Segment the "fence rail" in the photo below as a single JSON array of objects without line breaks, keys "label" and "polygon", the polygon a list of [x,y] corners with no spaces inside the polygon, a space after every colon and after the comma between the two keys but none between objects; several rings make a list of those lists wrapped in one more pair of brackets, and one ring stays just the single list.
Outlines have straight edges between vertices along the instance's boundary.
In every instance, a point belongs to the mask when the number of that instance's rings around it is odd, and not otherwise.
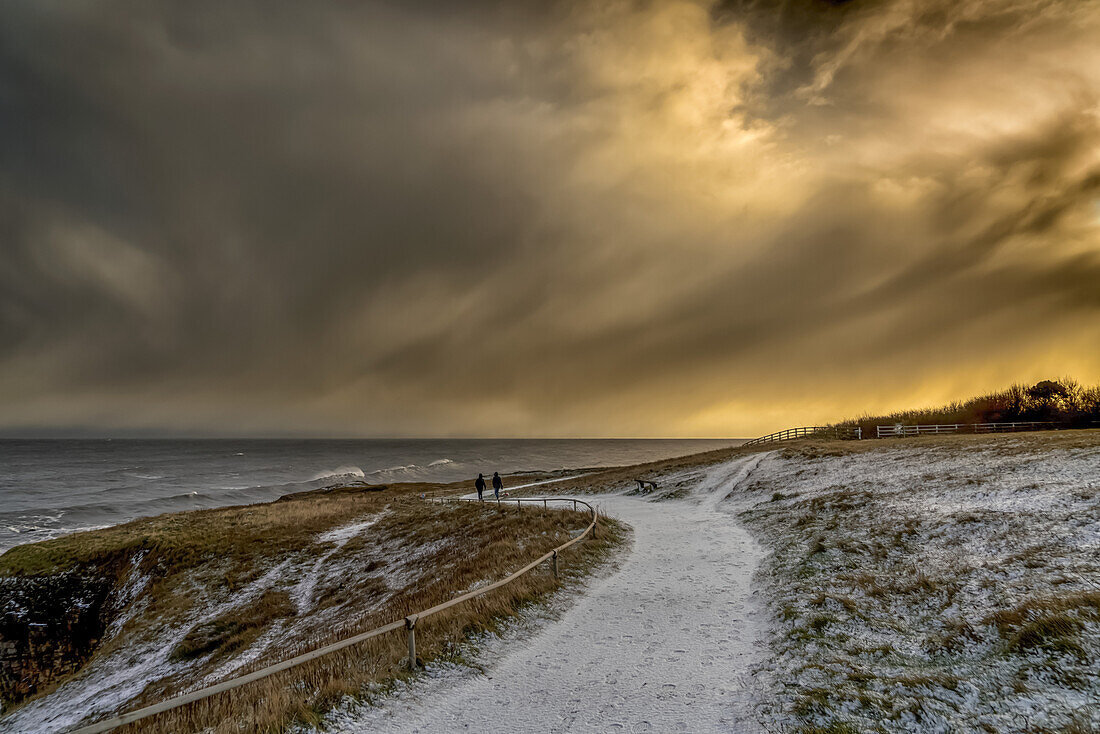
[{"label": "fence rail", "polygon": [[1057,424],[1053,422],[1008,422],[986,423],[907,425],[900,424],[892,425],[877,425],[876,430],[877,438],[962,433],[988,433],[1044,430],[1056,428]]},{"label": "fence rail", "polygon": [[[960,433],[987,433],[1048,430],[1057,428],[1060,424],[1053,422],[1025,421],[978,423],[959,424],[883,425],[876,426],[876,437],[881,438]],[[862,429],[858,426],[805,426],[783,430],[753,439],[741,445],[751,446],[803,438],[835,438],[845,440],[862,439]]]},{"label": "fence rail", "polygon": [[[416,625],[425,618],[504,586],[550,560],[553,574],[558,576],[558,554],[581,541],[590,534],[595,538],[597,532],[598,510],[585,501],[572,498],[538,498],[508,498],[506,502],[516,502],[518,508],[522,502],[541,502],[546,509],[549,502],[572,502],[574,509],[583,504],[590,512],[590,522],[578,536],[560,545],[504,578],[456,598],[375,629],[367,631],[236,678],[202,689],[185,694],[80,728],[70,730],[69,734],[98,734],[243,686],[378,636],[401,629],[407,629],[410,665],[416,666],[415,633]],[[434,497],[432,502],[479,502],[475,499]]]},{"label": "fence rail", "polygon": [[804,426],[780,431],[765,435],[751,440],[741,445],[746,446],[760,445],[773,442],[791,440],[810,437],[829,437],[841,439],[858,439],[862,438],[861,428],[857,426]]}]

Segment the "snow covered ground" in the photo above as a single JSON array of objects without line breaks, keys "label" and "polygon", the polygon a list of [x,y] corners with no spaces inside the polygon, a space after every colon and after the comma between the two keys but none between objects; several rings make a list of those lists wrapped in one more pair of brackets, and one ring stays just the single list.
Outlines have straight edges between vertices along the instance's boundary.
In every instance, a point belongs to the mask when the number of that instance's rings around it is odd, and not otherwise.
[{"label": "snow covered ground", "polygon": [[325,732],[535,731],[699,731],[846,734],[856,732],[1093,732],[1100,722],[1100,437],[1096,432],[786,446],[711,466],[688,466],[656,476],[657,489],[600,498],[601,510],[634,526],[635,546],[616,572],[594,582],[571,607],[537,611],[499,637],[485,636],[466,664],[441,663],[371,705],[350,702],[327,719]]},{"label": "snow covered ground", "polygon": [[634,527],[634,547],[615,574],[592,581],[582,597],[553,621],[488,641],[477,657],[485,673],[444,665],[378,707],[352,704],[326,719],[325,732],[432,732],[455,731],[498,732],[759,732],[754,712],[759,696],[749,671],[762,660],[765,628],[762,608],[749,587],[763,552],[736,519],[737,501],[721,502],[744,482],[761,459],[759,454],[717,466],[695,478],[691,501],[661,503],[635,497],[615,496],[598,500],[601,512],[625,521]]},{"label": "snow covered ground", "polygon": [[861,446],[784,448],[765,460],[743,488],[754,505],[741,516],[771,552],[759,579],[768,596],[773,617],[772,656],[759,669],[774,690],[762,714],[797,731],[864,732],[1094,732],[1100,725],[1100,435],[1096,431],[896,441]]}]

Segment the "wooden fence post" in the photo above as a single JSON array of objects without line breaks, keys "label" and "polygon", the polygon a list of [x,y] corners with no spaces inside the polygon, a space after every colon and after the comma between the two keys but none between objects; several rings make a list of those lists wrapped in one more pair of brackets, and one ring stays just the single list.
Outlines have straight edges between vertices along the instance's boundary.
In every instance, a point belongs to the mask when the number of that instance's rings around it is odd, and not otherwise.
[{"label": "wooden fence post", "polygon": [[418,618],[416,614],[405,617],[405,626],[408,633],[408,649],[409,657],[408,662],[410,670],[415,670],[417,666],[415,639],[415,627]]},{"label": "wooden fence post", "polygon": [[552,565],[553,573],[556,580],[559,577],[558,564],[558,553],[556,549],[554,549],[552,557]]}]

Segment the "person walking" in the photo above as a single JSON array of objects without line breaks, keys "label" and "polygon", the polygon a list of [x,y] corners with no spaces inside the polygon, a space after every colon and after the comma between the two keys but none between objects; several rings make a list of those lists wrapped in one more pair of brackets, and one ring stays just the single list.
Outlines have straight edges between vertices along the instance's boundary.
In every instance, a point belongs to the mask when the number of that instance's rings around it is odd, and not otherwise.
[{"label": "person walking", "polygon": [[504,487],[502,480],[498,473],[494,471],[494,475],[492,479],[492,485],[494,489],[494,494],[499,501],[500,492]]},{"label": "person walking", "polygon": [[478,498],[479,502],[483,500],[483,494],[486,484],[482,474],[480,472],[475,482],[475,487],[477,491]]}]

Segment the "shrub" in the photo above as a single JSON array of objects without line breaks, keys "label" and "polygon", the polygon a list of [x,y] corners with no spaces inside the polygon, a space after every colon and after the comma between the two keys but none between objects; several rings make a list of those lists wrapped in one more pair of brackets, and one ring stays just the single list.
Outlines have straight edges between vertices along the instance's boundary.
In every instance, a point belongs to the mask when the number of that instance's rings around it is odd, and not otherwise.
[{"label": "shrub", "polygon": [[861,426],[864,437],[875,437],[877,425],[954,424],[1009,422],[1053,422],[1068,428],[1088,428],[1100,422],[1100,386],[1083,387],[1071,377],[1059,380],[1043,380],[1029,387],[1017,384],[1004,390],[935,408],[911,410],[876,416],[865,415],[855,420],[842,421],[836,426]]}]

